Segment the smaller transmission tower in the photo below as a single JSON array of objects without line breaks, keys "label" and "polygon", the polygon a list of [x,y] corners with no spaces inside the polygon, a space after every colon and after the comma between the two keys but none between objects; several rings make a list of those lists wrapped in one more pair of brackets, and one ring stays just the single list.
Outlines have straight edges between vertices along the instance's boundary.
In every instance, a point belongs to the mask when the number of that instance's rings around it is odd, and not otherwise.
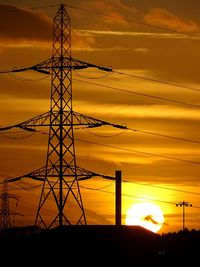
[{"label": "smaller transmission tower", "polygon": [[183,228],[182,226],[183,232],[186,228],[185,227],[185,207],[192,207],[192,204],[188,203],[190,202],[183,201],[181,202],[176,203],[177,208],[179,206],[183,208]]},{"label": "smaller transmission tower", "polygon": [[[13,194],[10,194],[8,191],[8,183],[6,179],[4,181],[3,188],[3,192],[0,196],[1,201],[0,218],[0,230],[6,229],[11,227],[13,222],[14,222],[15,216],[18,213],[12,212],[10,210],[9,200],[11,199],[15,199],[17,201],[16,206],[17,206],[19,199],[19,197]],[[11,220],[11,215],[14,215],[13,220]]]}]

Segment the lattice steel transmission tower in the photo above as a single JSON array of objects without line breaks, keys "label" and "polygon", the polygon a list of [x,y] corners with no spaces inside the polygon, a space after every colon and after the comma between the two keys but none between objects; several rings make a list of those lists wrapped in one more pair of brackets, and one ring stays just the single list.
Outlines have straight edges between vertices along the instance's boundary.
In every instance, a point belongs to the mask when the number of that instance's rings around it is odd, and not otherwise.
[{"label": "lattice steel transmission tower", "polygon": [[[107,122],[78,113],[73,111],[72,98],[72,71],[91,67],[104,71],[111,72],[110,68],[89,63],[76,59],[71,56],[71,28],[70,19],[63,4],[61,4],[54,19],[53,26],[53,42],[52,57],[49,59],[31,67],[13,70],[10,72],[19,72],[28,70],[32,70],[47,74],[51,74],[51,90],[50,111],[21,123],[7,127],[1,127],[0,131],[8,130],[14,127],[34,132],[40,126],[49,127],[49,132],[47,156],[45,166],[37,170],[19,177],[9,179],[9,182],[14,182],[20,179],[27,177],[37,180],[43,181],[43,186],[36,216],[35,225],[49,229],[55,226],[86,224],[86,218],[78,180],[83,180],[95,176],[99,176],[112,179],[112,177],[91,172],[77,166],[76,159],[74,137],[74,126],[82,126],[92,128],[107,125],[122,129],[128,129],[124,126]],[[51,213],[47,215],[46,207],[51,207]]]},{"label": "lattice steel transmission tower", "polygon": [[[19,197],[13,194],[10,194],[8,191],[8,184],[6,179],[5,178],[3,185],[3,191],[0,195],[1,202],[0,217],[0,230],[9,228],[11,227],[13,222],[14,222],[15,216],[17,213],[10,211],[10,205],[9,200],[11,199],[15,199],[17,202],[16,206],[17,206],[19,198]],[[13,219],[12,221],[11,215],[13,215]]]},{"label": "lattice steel transmission tower", "polygon": [[[77,217],[75,218],[76,224],[86,224],[86,219],[77,177],[77,171],[74,140],[73,123],[72,96],[72,69],[68,66],[71,66],[71,30],[70,19],[62,4],[54,18],[53,33],[52,76],[51,81],[51,96],[50,119],[49,137],[47,157],[46,166],[52,170],[45,169],[45,179],[42,191],[35,223],[39,225],[41,223],[45,224],[42,213],[45,204],[52,195],[54,198],[54,202],[57,206],[57,213],[51,222],[50,226],[58,221],[60,227],[64,224],[70,224],[70,218],[68,218],[65,204],[67,200],[70,201],[72,206],[74,207]],[[53,176],[54,178],[53,184],[51,180]]]}]

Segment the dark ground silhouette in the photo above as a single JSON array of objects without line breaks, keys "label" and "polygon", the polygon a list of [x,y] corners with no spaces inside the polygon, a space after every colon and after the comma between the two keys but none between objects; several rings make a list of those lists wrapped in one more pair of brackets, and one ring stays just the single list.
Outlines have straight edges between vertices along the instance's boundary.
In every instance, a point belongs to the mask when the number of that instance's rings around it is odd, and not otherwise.
[{"label": "dark ground silhouette", "polygon": [[192,266],[196,261],[198,263],[200,251],[200,231],[192,230],[180,231],[176,233],[171,233],[160,235],[153,233],[140,227],[132,226],[123,226],[119,227],[113,226],[98,226],[90,225],[88,226],[68,226],[60,228],[55,228],[51,230],[42,230],[36,233],[34,227],[11,228],[0,232],[1,261],[19,266],[35,266],[36,264],[39,266],[69,266],[114,266],[114,265],[126,267],[135,266],[167,266],[177,264],[178,266],[181,264]]}]

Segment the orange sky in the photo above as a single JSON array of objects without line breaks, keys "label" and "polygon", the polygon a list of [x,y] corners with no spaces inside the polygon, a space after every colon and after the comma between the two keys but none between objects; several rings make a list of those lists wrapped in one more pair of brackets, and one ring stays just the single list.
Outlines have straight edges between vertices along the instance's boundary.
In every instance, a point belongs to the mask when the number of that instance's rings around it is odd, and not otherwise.
[{"label": "orange sky", "polygon": [[[99,65],[111,66],[118,71],[166,81],[200,89],[199,80],[200,59],[199,46],[200,20],[197,13],[200,5],[197,1],[150,1],[142,0],[138,1],[124,0],[83,1],[77,0],[65,2],[77,7],[90,10],[94,13],[89,13],[76,9],[68,9],[72,24],[72,47],[73,57]],[[123,218],[131,205],[148,199],[159,205],[165,214],[165,222],[160,232],[176,231],[182,228],[182,210],[171,203],[186,200],[200,208],[199,195],[175,191],[180,190],[198,193],[200,165],[159,157],[141,154],[134,151],[156,154],[192,161],[199,161],[199,144],[169,139],[156,136],[128,131],[118,136],[120,130],[108,127],[100,129],[76,131],[75,138],[129,149],[129,151],[100,145],[76,142],[76,148],[78,165],[87,169],[104,174],[113,175],[117,169],[122,170],[123,179],[132,182],[123,184]],[[199,108],[126,93],[78,81],[82,80],[169,99],[199,105],[199,92],[114,73],[109,75],[93,69],[74,71],[73,92],[75,111],[107,121],[120,124],[126,124],[131,128],[200,141],[199,135],[200,125],[200,112]],[[0,71],[18,67],[31,66],[47,59],[51,56],[52,20],[57,8],[28,9],[27,7],[55,4],[56,1],[9,1],[2,2],[0,9]],[[17,74],[14,78],[7,74],[0,76],[0,125],[8,125],[18,123],[48,111],[50,90],[50,78],[39,74],[29,72]],[[0,133],[0,178],[17,176],[37,169],[43,166],[46,158],[47,136],[38,134],[29,137],[30,133],[13,134]],[[114,223],[114,194],[81,188],[88,223]],[[15,219],[18,224],[33,224],[40,193],[40,188],[29,191],[11,191],[22,196],[17,210],[25,215]],[[193,208],[186,209],[186,227],[199,229],[199,208]],[[81,186],[92,188],[101,188],[108,185],[104,190],[114,192],[114,183],[97,178],[90,181],[81,182]],[[33,185],[38,183],[28,180],[17,183],[21,185]],[[150,24],[173,31],[166,31],[143,25]],[[150,185],[166,187],[166,189],[157,188]],[[96,15],[95,11],[109,16]],[[149,185],[134,184],[135,182],[144,183]],[[142,24],[132,23],[139,20]],[[20,80],[21,77],[32,80]],[[90,132],[103,136],[94,136]],[[13,183],[10,188],[17,188]],[[184,35],[177,32],[188,33]]]}]

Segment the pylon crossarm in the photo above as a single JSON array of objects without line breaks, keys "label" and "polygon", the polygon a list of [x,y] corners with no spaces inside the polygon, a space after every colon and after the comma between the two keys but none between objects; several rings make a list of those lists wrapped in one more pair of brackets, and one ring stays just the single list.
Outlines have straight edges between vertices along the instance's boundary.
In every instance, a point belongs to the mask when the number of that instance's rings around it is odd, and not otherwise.
[{"label": "pylon crossarm", "polygon": [[111,67],[103,66],[101,66],[94,64],[86,62],[73,58],[71,58],[71,61],[74,65],[76,70],[77,65],[78,66],[86,66],[86,68],[90,67],[99,69],[100,70],[108,72],[112,72],[113,71]]},{"label": "pylon crossarm", "polygon": [[0,131],[11,130],[9,129],[15,128],[19,128],[23,130],[34,132],[36,131],[35,128],[37,126],[49,126],[49,122],[50,112],[48,112],[43,114],[42,114],[35,117],[27,120],[23,122],[13,125],[4,127],[0,127]]},{"label": "pylon crossarm", "polygon": [[[64,58],[62,61],[62,69],[65,70],[76,70],[90,68],[96,68],[103,71],[108,72],[112,72],[112,68],[104,66],[101,66],[94,64],[86,62],[73,58]],[[22,69],[21,71],[30,70],[32,70],[46,74],[50,74],[52,70],[60,69],[61,67],[60,62],[61,64],[60,57],[54,57],[38,64],[33,66],[26,69]],[[14,70],[18,72],[21,70]]]},{"label": "pylon crossarm", "polygon": [[[53,125],[55,126],[60,124],[59,116],[59,111],[50,111],[32,118],[20,123],[13,125],[4,127],[0,127],[0,131],[3,131],[10,130],[13,128],[18,128],[27,131],[35,132],[38,131],[34,128],[37,127],[44,126],[49,127],[50,125],[50,118],[52,114],[54,117]],[[72,112],[73,114],[73,125],[76,126],[85,126],[89,128],[94,128],[106,125],[126,130],[128,128],[124,125],[115,124],[101,120],[76,112]],[[68,119],[71,113],[68,111],[64,111],[65,121],[62,126],[70,126],[71,124]]]},{"label": "pylon crossarm", "polygon": [[95,176],[98,176],[98,174],[94,172],[90,171],[87,170],[81,167],[75,166],[77,167],[71,167],[75,170],[74,171],[76,170],[76,175],[78,180],[84,180],[89,179]]},{"label": "pylon crossarm", "polygon": [[[24,178],[30,178],[34,180],[43,181],[44,181],[44,178],[39,178],[41,177],[34,176],[30,174],[26,174],[28,175],[25,175],[18,177],[8,179],[8,183],[15,182],[20,180]],[[3,182],[0,182],[0,184],[3,184]]]},{"label": "pylon crossarm", "polygon": [[105,175],[101,175],[100,177],[105,179],[112,180],[116,180],[116,177]]},{"label": "pylon crossarm", "polygon": [[80,167],[76,167],[77,169],[77,174],[78,172],[79,176],[81,176],[80,174],[84,175],[82,176],[84,177],[79,177],[78,180],[85,180],[89,178],[95,177],[99,177],[112,180],[115,180],[115,177],[111,176],[109,176],[98,173],[86,170],[86,169]]},{"label": "pylon crossarm", "polygon": [[[49,59],[35,65],[29,67],[21,68],[16,68],[12,70],[6,71],[1,71],[0,74],[9,73],[13,73],[22,72],[30,70],[36,71],[45,74],[51,74],[52,70],[60,69],[61,68],[60,61],[60,57],[53,57]],[[94,64],[86,62],[73,58],[64,58],[62,61],[62,68],[64,69],[75,70],[89,68],[96,68],[103,71],[108,72],[112,72],[112,68],[111,67],[101,66]]]},{"label": "pylon crossarm", "polygon": [[13,73],[22,72],[30,70],[32,70],[40,72],[44,74],[50,74],[50,71],[49,73],[48,68],[50,68],[50,64],[52,64],[52,59],[49,59],[33,66],[21,68],[15,68],[11,70],[3,71],[0,72],[0,74]]},{"label": "pylon crossarm", "polygon": [[4,192],[0,194],[0,198],[1,198],[5,196],[8,198],[12,198],[16,200],[17,201],[18,201],[20,197],[13,194],[11,194],[7,192]]},{"label": "pylon crossarm", "polygon": [[[24,175],[12,178],[8,178],[6,179],[7,183],[15,182],[25,178],[31,178],[31,179],[44,182],[46,180],[45,177],[48,176],[53,178],[58,176],[54,173],[54,170],[56,170],[49,166],[46,167],[46,166],[39,169]],[[96,173],[77,166],[71,166],[70,168],[74,173],[76,168],[76,174],[77,180],[84,180],[89,179],[96,176],[108,179],[114,179],[114,177],[102,175],[103,174]],[[64,175],[66,177],[74,177],[74,174],[69,173]],[[3,180],[0,184],[4,184],[4,182]]]},{"label": "pylon crossarm", "polygon": [[[9,214],[12,215],[25,216],[23,214],[16,212],[18,213],[10,211],[9,210]],[[5,214],[3,212],[2,213],[0,209],[0,215],[1,215]]]},{"label": "pylon crossarm", "polygon": [[128,128],[124,125],[121,125],[115,124],[101,120],[97,119],[93,117],[88,116],[83,114],[81,114],[77,112],[73,112],[74,118],[78,121],[79,125],[85,125],[89,127],[87,128],[92,128],[99,127],[105,125],[106,125],[122,129],[126,129]]},{"label": "pylon crossarm", "polygon": [[[20,197],[17,196],[13,194],[7,193],[6,192],[6,196],[9,198],[16,199],[14,200],[18,201]],[[0,196],[1,198],[1,195],[5,194],[3,192]]]},{"label": "pylon crossarm", "polygon": [[[23,178],[21,175],[20,177],[10,178],[7,179],[7,183],[14,182],[15,182],[22,179]],[[0,184],[4,184],[4,182],[0,182]]]},{"label": "pylon crossarm", "polygon": [[[41,168],[37,170],[27,174],[20,176],[12,178],[8,178],[7,181],[7,183],[15,182],[20,180],[24,178],[30,178],[34,180],[40,181],[44,181],[45,179],[45,177],[43,173],[41,172],[45,169],[43,168],[45,167]],[[0,183],[0,184],[4,184],[4,181],[3,181],[1,182]]]}]

